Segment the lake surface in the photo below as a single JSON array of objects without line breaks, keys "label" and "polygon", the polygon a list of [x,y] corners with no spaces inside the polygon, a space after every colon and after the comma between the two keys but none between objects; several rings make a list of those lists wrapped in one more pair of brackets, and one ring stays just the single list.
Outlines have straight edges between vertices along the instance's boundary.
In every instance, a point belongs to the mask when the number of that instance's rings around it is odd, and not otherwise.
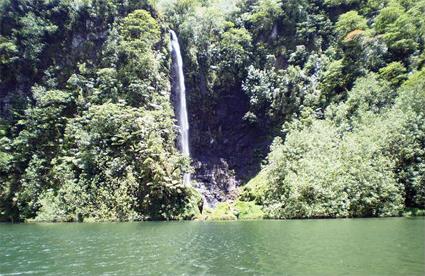
[{"label": "lake surface", "polygon": [[425,251],[424,247],[425,225],[425,218],[386,218],[380,219],[302,220],[276,221],[198,222],[158,222],[79,224],[0,224],[0,275],[17,275],[21,274],[42,275],[413,275],[425,275]]}]

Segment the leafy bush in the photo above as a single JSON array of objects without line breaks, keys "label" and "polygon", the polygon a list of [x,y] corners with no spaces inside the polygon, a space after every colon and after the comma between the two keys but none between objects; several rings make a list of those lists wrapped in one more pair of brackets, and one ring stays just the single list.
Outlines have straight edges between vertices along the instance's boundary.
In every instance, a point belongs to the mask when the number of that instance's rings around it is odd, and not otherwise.
[{"label": "leafy bush", "polygon": [[399,90],[395,102],[390,86],[377,80],[374,76],[358,80],[353,90],[349,92],[347,102],[331,106],[327,110],[325,120],[312,119],[300,124],[296,121],[287,127],[288,133],[284,142],[278,138],[274,143],[268,159],[268,165],[263,169],[262,178],[266,183],[261,186],[268,187],[253,198],[262,198],[266,216],[276,218],[333,217],[386,216],[400,215],[405,205],[423,207],[424,183],[423,145],[425,136],[423,116],[425,101],[424,92],[423,71],[412,76]]}]

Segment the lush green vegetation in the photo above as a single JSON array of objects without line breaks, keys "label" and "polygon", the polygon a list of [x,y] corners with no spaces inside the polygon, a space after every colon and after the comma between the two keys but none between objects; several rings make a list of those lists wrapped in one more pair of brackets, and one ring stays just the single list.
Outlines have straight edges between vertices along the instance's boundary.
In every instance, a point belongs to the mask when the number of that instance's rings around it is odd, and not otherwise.
[{"label": "lush green vegetation", "polygon": [[[269,152],[258,152],[258,165],[264,160],[261,172],[241,190],[239,200],[231,204],[223,203],[214,211],[206,211],[209,217],[263,217],[276,218],[387,216],[402,215],[404,208],[425,208],[425,0],[354,0],[287,0],[208,1],[198,0],[166,1],[66,0],[48,1],[0,0],[0,87],[2,105],[0,127],[0,219],[16,220],[33,219],[50,221],[171,219],[190,218],[197,214],[199,197],[196,191],[182,184],[181,175],[190,169],[190,162],[180,155],[175,146],[176,130],[170,90],[170,62],[168,28],[176,30],[182,45],[187,85],[191,91],[189,101],[192,123],[201,124],[198,118],[216,118],[215,107],[231,95],[240,97],[241,106],[246,107],[243,122],[251,132],[265,133],[274,141]],[[196,129],[193,141],[212,140],[222,135],[220,127],[208,129],[208,140]]]},{"label": "lush green vegetation", "polygon": [[4,112],[1,134],[1,164],[0,209],[1,215],[15,220],[33,218],[40,220],[68,221],[86,219],[107,220],[173,219],[192,216],[198,207],[190,202],[195,193],[180,182],[182,172],[188,169],[188,162],[177,151],[174,145],[175,136],[173,110],[170,102],[169,63],[167,48],[168,36],[152,6],[144,1],[130,1],[123,4],[118,1],[1,1],[1,90],[8,92],[4,100],[10,102],[10,108]]},{"label": "lush green vegetation", "polygon": [[[276,137],[262,171],[241,192],[240,199],[262,205],[266,216],[272,218],[386,216],[400,215],[405,207],[425,207],[425,179],[424,162],[425,130],[424,114],[425,106],[424,53],[425,23],[423,18],[425,1],[290,1],[260,0],[256,1],[239,1],[237,8],[222,10],[220,1],[207,4],[195,1],[183,1],[170,7],[166,17],[179,32],[185,44],[187,69],[190,85],[201,94],[209,94],[207,104],[195,99],[205,109],[239,87],[249,98],[249,108],[244,117],[246,123],[257,129],[268,129],[269,134]],[[221,212],[224,218],[231,208],[221,204],[213,216]]]},{"label": "lush green vegetation", "polygon": [[[325,50],[305,52],[309,47],[297,47],[290,57],[296,56],[302,48],[305,63],[295,64],[288,60],[289,66],[281,71],[276,71],[276,66],[267,72],[256,69],[249,73],[244,88],[250,94],[254,115],[259,114],[284,121],[283,134],[275,139],[263,170],[244,190],[241,196],[248,200],[254,200],[263,205],[267,217],[278,218],[333,217],[386,216],[400,215],[405,207],[425,207],[425,173],[424,168],[425,124],[424,120],[425,100],[425,72],[423,68],[423,44],[425,25],[422,18],[414,18],[417,14],[423,12],[424,1],[404,1],[402,6],[399,2],[389,2],[372,10],[372,3],[361,3],[349,6],[336,5],[347,10],[338,16],[334,28],[335,39]],[[290,121],[281,116],[289,109]],[[412,28],[407,30],[399,24],[411,24]]]}]

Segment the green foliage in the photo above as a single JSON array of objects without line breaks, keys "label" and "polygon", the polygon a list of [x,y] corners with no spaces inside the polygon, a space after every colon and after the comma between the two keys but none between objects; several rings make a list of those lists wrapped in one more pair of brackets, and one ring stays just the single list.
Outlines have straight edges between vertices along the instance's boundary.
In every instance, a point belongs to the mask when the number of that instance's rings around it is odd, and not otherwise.
[{"label": "green foliage", "polygon": [[246,69],[249,63],[251,51],[251,46],[252,38],[250,34],[246,29],[242,28],[231,28],[222,34],[220,46],[219,51],[219,55],[215,58],[219,58],[218,66],[220,69],[221,80],[225,83],[229,81],[231,82],[235,82],[235,80],[243,78],[246,74]]},{"label": "green foliage", "polygon": [[10,180],[8,177],[10,171],[10,167],[13,156],[11,152],[11,148],[10,145],[11,141],[7,136],[8,125],[4,122],[0,120],[0,177],[1,181],[0,184],[0,221],[2,220],[3,216],[5,216],[7,212],[7,203],[2,200],[10,195]]},{"label": "green foliage", "polygon": [[366,30],[367,28],[367,21],[363,16],[359,15],[357,11],[350,11],[341,15],[336,23],[336,31],[338,32],[340,36],[344,38],[347,34],[355,30]]},{"label": "green foliage", "polygon": [[[65,133],[65,147],[69,148],[69,154],[58,159],[54,171],[56,180],[69,179],[58,192],[58,196],[63,206],[76,206],[71,214],[80,214],[84,217],[91,217],[97,220],[128,220],[177,218],[184,208],[189,191],[182,185],[180,169],[181,158],[177,156],[172,147],[174,136],[171,130],[173,124],[171,120],[163,120],[164,113],[156,111],[150,112],[145,112],[141,109],[129,108],[122,105],[106,104],[98,106],[94,106],[89,109],[88,113],[69,124]],[[79,198],[78,194],[85,194],[84,198]],[[71,210],[62,210],[66,214]]]},{"label": "green foliage", "polygon": [[140,46],[151,47],[155,44],[159,42],[160,36],[160,31],[159,26],[155,19],[145,10],[136,10],[123,19],[123,23],[121,28],[121,32],[124,41],[132,43],[132,46]]},{"label": "green foliage", "polygon": [[[48,4],[39,1],[33,5],[22,2],[22,7],[17,10],[14,4],[8,2],[2,3],[1,9],[7,12],[1,14],[2,29],[0,35],[1,79],[0,88],[19,86],[16,96],[29,99],[9,122],[2,122],[0,137],[0,218],[45,221],[80,221],[84,219],[94,221],[121,221],[151,219],[177,219],[194,217],[199,211],[195,192],[182,184],[182,174],[189,170],[189,161],[178,153],[175,147],[175,128],[170,100],[170,85],[168,79],[168,60],[162,55],[167,52],[161,29],[152,6],[143,1],[130,1],[123,3],[112,1],[84,1],[72,7],[66,0]],[[23,94],[27,86],[32,88],[28,95]]]},{"label": "green foliage", "polygon": [[198,218],[205,220],[219,221],[220,220],[235,220],[240,219],[244,220],[257,219],[262,219],[264,215],[263,211],[261,206],[256,204],[255,202],[242,201],[238,201],[230,203],[228,202],[221,202],[216,205],[213,209],[207,208],[202,213]]},{"label": "green foliage", "polygon": [[18,24],[21,26],[18,38],[21,42],[21,46],[24,50],[23,57],[29,60],[36,60],[39,56],[45,46],[43,42],[47,35],[51,34],[57,31],[57,26],[48,21],[36,16],[33,12],[28,12],[24,17],[20,18]]},{"label": "green foliage", "polygon": [[423,120],[424,100],[422,71],[410,78],[399,90],[395,101],[390,86],[379,81],[373,76],[359,80],[348,95],[348,99],[343,103],[331,106],[327,109],[325,121],[314,119],[301,123],[294,122],[287,127],[289,132],[284,143],[279,138],[275,141],[268,159],[268,164],[263,171],[261,179],[265,180],[267,184],[262,183],[263,188],[255,198],[262,198],[266,216],[276,218],[335,217],[378,216],[399,215],[405,206],[423,206],[424,183],[423,158],[424,125]]},{"label": "green foliage", "polygon": [[276,142],[269,157],[270,167],[270,187],[266,194],[265,209],[268,217],[287,218],[322,217],[372,216],[385,215],[397,215],[402,206],[402,199],[399,188],[391,172],[391,161],[376,150],[376,146],[368,141],[368,137],[351,135],[340,140],[336,129],[327,121],[314,121],[312,125],[301,130],[292,131],[288,136],[284,146]]},{"label": "green foliage", "polygon": [[[316,85],[317,72],[315,71],[321,62],[316,56],[307,61],[304,68],[290,65],[286,70],[275,70],[271,69],[259,70],[250,66],[248,70],[248,75],[242,86],[243,91],[250,97],[250,112],[258,118],[264,119],[264,116],[273,123],[282,123],[286,120],[296,117],[300,114],[303,108],[313,106],[318,103],[319,97]],[[314,72],[312,78],[307,76],[311,72]]]},{"label": "green foliage", "polygon": [[[175,122],[170,100],[170,70],[168,28],[175,29],[181,43],[190,107],[194,146],[200,148],[199,141],[219,143],[224,129],[232,130],[222,146],[233,149],[228,141],[236,141],[244,147],[254,147],[250,134],[259,134],[276,139],[263,170],[241,190],[240,200],[233,204],[222,203],[207,215],[212,218],[250,218],[263,216],[282,218],[305,217],[343,217],[399,215],[403,207],[422,208],[425,204],[425,126],[424,81],[425,1],[353,0],[300,1],[258,0],[236,2],[195,0],[173,1],[157,10],[150,1],[64,1],[17,1],[0,1],[0,113],[0,219],[33,219],[44,221],[173,219],[199,217],[200,197],[197,192],[181,183],[181,175],[190,169],[190,160],[181,156],[175,148]],[[266,141],[260,141],[262,148],[267,148]]]},{"label": "green foliage", "polygon": [[248,20],[249,23],[255,26],[257,32],[269,32],[271,31],[276,20],[283,12],[280,1],[274,0],[259,0],[253,7],[252,13],[249,15]]},{"label": "green foliage", "polygon": [[402,63],[398,62],[392,62],[385,67],[380,69],[379,72],[380,76],[384,79],[390,82],[393,86],[397,87],[401,85],[403,81],[407,80],[407,70]]},{"label": "green foliage", "polygon": [[18,50],[16,44],[12,41],[9,39],[0,36],[0,65],[6,64],[10,63],[14,61],[19,57],[15,56],[18,54]]},{"label": "green foliage", "polygon": [[360,0],[326,0],[323,2],[327,5],[332,6],[340,6],[347,5],[345,6],[356,4],[358,4],[362,1]]},{"label": "green foliage", "polygon": [[276,78],[274,72],[269,72],[261,70],[255,69],[252,65],[248,69],[248,75],[243,85],[244,90],[250,99],[250,104],[252,108],[253,113],[264,112],[263,109],[267,108],[271,104],[273,96],[272,94],[275,89],[274,84]]},{"label": "green foliage", "polygon": [[[127,100],[131,105],[136,106],[141,104],[150,102],[149,95],[156,87],[160,88],[161,82],[159,79],[164,77],[159,71],[161,55],[153,49],[159,43],[160,35],[160,29],[157,22],[147,11],[141,10],[137,10],[124,18],[122,25],[118,29],[117,43],[113,40],[107,42],[113,45],[106,45],[112,48],[112,51],[116,51],[118,58],[117,62],[119,66],[117,72],[110,72],[108,77],[118,79],[121,81]],[[113,79],[108,81],[117,82]]]},{"label": "green foliage", "polygon": [[415,18],[406,13],[402,6],[393,3],[392,5],[381,10],[375,21],[375,28],[377,32],[381,34],[395,55],[401,55],[414,52],[418,47],[417,23]]},{"label": "green foliage", "polygon": [[346,76],[343,71],[344,67],[343,61],[342,59],[340,60],[336,60],[332,62],[329,64],[327,69],[323,75],[323,79],[321,83],[321,88],[325,95],[326,94],[330,94],[330,93],[334,94],[342,91],[343,89],[347,84]]},{"label": "green foliage", "polygon": [[[168,13],[183,39],[187,51],[185,63],[190,85],[197,92],[192,99],[195,106],[202,105],[202,111],[192,111],[205,117],[213,116],[214,102],[231,95],[240,87],[247,97],[246,110],[243,120],[254,131],[264,131],[271,136],[278,136],[268,159],[269,164],[243,188],[240,197],[243,201],[254,201],[263,205],[268,217],[331,217],[399,215],[403,207],[420,204],[422,171],[419,165],[422,152],[417,146],[420,142],[409,137],[421,137],[421,123],[415,121],[423,115],[417,112],[402,112],[399,106],[408,73],[422,69],[424,23],[420,15],[425,1],[328,1],[251,1],[239,3],[239,10],[229,15],[223,12],[218,16],[208,3],[192,1],[179,16]],[[236,30],[243,30],[247,35],[236,34]],[[409,99],[409,105],[422,101]],[[399,147],[394,143],[398,141],[406,141]],[[216,22],[210,22],[215,13],[217,18]],[[184,20],[183,13],[190,19]],[[233,65],[243,65],[243,69]]]},{"label": "green foliage", "polygon": [[418,207],[422,208],[425,204],[425,166],[424,162],[425,158],[425,125],[424,121],[425,115],[425,69],[411,76],[399,90],[399,96],[396,102],[396,112],[389,119],[388,124],[394,123],[396,119],[401,117],[403,123],[399,127],[401,132],[396,135],[391,142],[391,146],[388,150],[393,154],[397,163],[399,181],[404,184],[406,195],[406,205],[409,207]]},{"label": "green foliage", "polygon": [[238,219],[246,220],[251,219],[262,219],[264,215],[263,210],[262,212],[261,206],[255,204],[255,202],[236,201],[235,205],[234,205],[237,212],[237,215]]},{"label": "green foliage", "polygon": [[343,131],[351,128],[355,125],[361,123],[362,116],[363,116],[369,113],[378,114],[387,109],[394,103],[395,93],[387,82],[378,79],[377,74],[370,74],[369,76],[358,79],[353,88],[348,94],[348,98],[345,102],[334,105],[328,107],[326,115]]},{"label": "green foliage", "polygon": [[243,187],[239,195],[239,199],[245,202],[250,202],[252,201],[256,203],[256,204],[263,205],[264,201],[264,196],[267,189],[268,183],[268,179],[267,181],[268,174],[266,170],[267,169],[264,169],[260,171],[258,175],[253,178],[244,186]]},{"label": "green foliage", "polygon": [[5,171],[9,162],[11,157],[9,152],[7,151],[10,151],[10,141],[7,137],[7,133],[8,127],[6,123],[2,121],[0,121],[0,171],[3,172]]},{"label": "green foliage", "polygon": [[217,204],[214,209],[207,210],[204,212],[204,216],[205,214],[207,220],[236,220],[237,218],[235,214],[234,215],[234,210],[232,206],[229,203],[225,202],[221,202]]},{"label": "green foliage", "polygon": [[414,208],[407,208],[407,209],[403,214],[403,216],[407,217],[424,216],[425,216],[425,211],[424,209]]}]

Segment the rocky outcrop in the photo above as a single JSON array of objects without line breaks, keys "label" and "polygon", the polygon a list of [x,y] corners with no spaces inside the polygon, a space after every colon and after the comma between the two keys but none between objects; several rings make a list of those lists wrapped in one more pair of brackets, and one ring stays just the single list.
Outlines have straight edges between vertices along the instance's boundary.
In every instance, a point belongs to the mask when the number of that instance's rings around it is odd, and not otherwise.
[{"label": "rocky outcrop", "polygon": [[218,91],[214,94],[209,93],[205,95],[193,90],[188,92],[189,100],[188,106],[190,119],[190,138],[194,172],[192,183],[204,196],[204,203],[209,207],[214,207],[218,202],[231,201],[237,197],[237,188],[244,184],[260,170],[260,165],[267,152],[271,139],[266,136],[266,129],[248,123],[243,118],[249,107],[248,98],[239,88],[226,91]]},{"label": "rocky outcrop", "polygon": [[196,170],[196,174],[192,180],[192,185],[202,194],[204,206],[211,208],[216,206],[220,202],[231,201],[237,198],[237,188],[241,182],[236,177],[234,170],[230,169],[228,164],[225,159],[221,158],[215,162],[207,162],[195,161],[194,166]]}]

